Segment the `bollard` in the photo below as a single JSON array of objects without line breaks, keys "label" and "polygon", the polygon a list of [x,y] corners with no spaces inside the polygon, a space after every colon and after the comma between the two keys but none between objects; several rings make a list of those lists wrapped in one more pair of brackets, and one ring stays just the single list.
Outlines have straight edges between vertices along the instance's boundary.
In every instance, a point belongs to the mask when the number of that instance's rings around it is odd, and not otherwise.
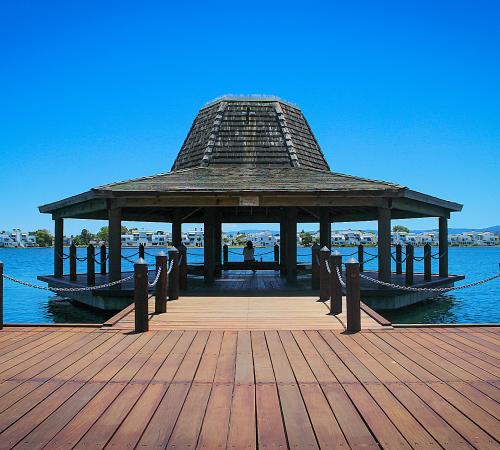
[{"label": "bollard", "polygon": [[139,245],[139,258],[145,259],[145,245],[141,243]]},{"label": "bollard", "polygon": [[148,310],[148,266],[144,259],[139,258],[134,265],[134,293],[135,315],[135,330],[137,333],[149,331]]},{"label": "bollard", "polygon": [[407,244],[406,249],[406,265],[405,272],[406,270],[406,275],[405,279],[406,285],[413,285],[414,260],[414,249],[413,245],[409,244]]},{"label": "bollard", "polygon": [[87,248],[87,286],[94,286],[95,284],[95,247],[91,244],[89,244]]},{"label": "bollard", "polygon": [[224,270],[227,270],[227,266],[226,265],[228,262],[229,258],[229,254],[228,245],[226,244],[224,244],[223,249],[223,260]]},{"label": "bollard", "polygon": [[187,247],[183,244],[178,245],[179,251],[179,290],[185,290],[188,288],[187,255]]},{"label": "bollard", "polygon": [[3,278],[4,264],[1,260],[0,263],[0,330],[3,329]]},{"label": "bollard", "polygon": [[179,252],[177,248],[174,247],[168,251],[169,261],[173,264],[168,282],[168,297],[169,301],[171,300],[175,300],[179,298]]},{"label": "bollard", "polygon": [[342,274],[342,258],[341,254],[336,250],[329,258],[329,262],[331,270],[331,274],[330,279],[331,279],[330,288],[330,314],[333,315],[340,314],[342,311],[342,289],[336,268],[338,267]]},{"label": "bollard", "polygon": [[72,243],[70,247],[69,252],[70,258],[69,256],[70,264],[70,280],[75,282],[77,278],[76,261],[77,250],[75,245]]},{"label": "bollard", "polygon": [[320,247],[317,243],[312,246],[312,289],[319,289],[320,285],[320,267],[318,263],[319,259],[319,255]]},{"label": "bollard", "polygon": [[358,247],[358,255],[359,267],[359,271],[362,272],[364,271],[364,248],[363,244],[359,244]]},{"label": "bollard", "polygon": [[432,253],[431,245],[428,243],[424,245],[424,280],[426,281],[430,281],[432,277],[431,270],[431,251]]},{"label": "bollard", "polygon": [[396,274],[402,274],[402,248],[401,244],[398,243],[395,248],[396,254]]},{"label": "bollard", "polygon": [[330,297],[330,277],[327,270],[327,262],[329,258],[330,254],[330,250],[325,246],[319,251],[320,271],[320,284],[319,288],[320,290],[319,297],[319,301],[327,301]]},{"label": "bollard", "polygon": [[274,256],[275,270],[279,270],[279,263],[280,249],[278,245],[276,243],[274,246]]},{"label": "bollard", "polygon": [[156,274],[161,268],[161,272],[157,283],[155,289],[155,313],[158,314],[162,313],[166,313],[167,289],[167,257],[163,251],[160,251],[156,256]]},{"label": "bollard", "polygon": [[347,332],[357,332],[361,330],[361,321],[360,298],[360,290],[359,263],[353,258],[346,263],[346,280],[347,326]]},{"label": "bollard", "polygon": [[103,244],[100,249],[100,271],[101,275],[106,275],[106,246]]}]

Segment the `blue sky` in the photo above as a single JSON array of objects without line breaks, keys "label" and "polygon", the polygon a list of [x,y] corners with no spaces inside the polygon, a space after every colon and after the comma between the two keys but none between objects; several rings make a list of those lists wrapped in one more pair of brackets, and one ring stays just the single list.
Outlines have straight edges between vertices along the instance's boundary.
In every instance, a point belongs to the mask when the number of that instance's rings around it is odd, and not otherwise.
[{"label": "blue sky", "polygon": [[[168,171],[199,108],[208,101],[223,94],[274,94],[300,105],[334,171],[400,183],[419,191],[465,204],[463,212],[452,216],[450,227],[483,227],[500,224],[499,178],[500,168],[500,5],[496,2],[425,1],[415,2],[157,2],[18,2],[3,2],[0,23],[0,187],[2,198],[0,229],[52,227],[50,216],[38,214],[37,206],[110,182]],[[95,231],[101,223],[68,220],[67,233],[75,233],[85,226]],[[414,229],[436,227],[435,218],[404,222]],[[372,224],[352,224],[370,229]]]}]

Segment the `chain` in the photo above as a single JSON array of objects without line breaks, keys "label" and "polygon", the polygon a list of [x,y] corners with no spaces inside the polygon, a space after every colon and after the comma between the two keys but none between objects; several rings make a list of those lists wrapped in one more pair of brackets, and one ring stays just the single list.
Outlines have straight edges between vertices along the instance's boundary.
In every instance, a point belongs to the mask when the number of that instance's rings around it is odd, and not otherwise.
[{"label": "chain", "polygon": [[444,257],[448,252],[448,250],[445,250],[441,255],[439,252],[432,255],[430,256],[434,259],[440,259]]},{"label": "chain", "polygon": [[171,271],[172,271],[173,267],[174,260],[172,259],[169,264],[167,271],[167,275],[170,275]]},{"label": "chain", "polygon": [[57,252],[57,256],[62,259],[64,260],[70,258],[70,255],[68,254],[64,254],[62,255],[58,253]]},{"label": "chain", "polygon": [[330,268],[328,260],[325,260],[325,266],[327,271],[330,276],[331,274],[331,268]]},{"label": "chain", "polygon": [[156,276],[153,282],[151,283],[148,282],[148,286],[150,287],[154,287],[157,284],[160,277],[162,271],[162,267],[160,265],[158,272],[157,270]]},{"label": "chain", "polygon": [[339,266],[337,264],[336,269],[337,275],[340,283],[342,287],[346,288],[346,284],[342,278],[342,274],[341,274]]},{"label": "chain", "polygon": [[79,288],[62,288],[48,287],[34,284],[30,283],[17,279],[3,273],[4,278],[16,283],[29,287],[41,290],[59,292],[74,292],[91,291],[104,288],[111,287],[130,280],[134,278],[133,275],[116,281],[104,284],[95,286],[91,286]]},{"label": "chain", "polygon": [[364,251],[364,254],[369,255],[367,256],[378,257],[378,254],[374,254]]},{"label": "chain", "polygon": [[391,257],[397,264],[398,262],[402,263],[406,261],[407,257],[405,254],[405,256],[402,260],[401,258],[401,261],[398,261],[396,256],[395,258],[392,253],[391,255]]},{"label": "chain", "polygon": [[435,288],[417,288],[405,286],[384,282],[370,277],[360,273],[360,277],[374,283],[382,285],[387,287],[414,292],[426,291],[427,292],[437,292],[439,293],[444,292],[448,292],[454,290],[459,290],[480,285],[493,280],[500,277],[500,274],[497,274],[488,278],[478,281],[464,285],[455,287]]}]

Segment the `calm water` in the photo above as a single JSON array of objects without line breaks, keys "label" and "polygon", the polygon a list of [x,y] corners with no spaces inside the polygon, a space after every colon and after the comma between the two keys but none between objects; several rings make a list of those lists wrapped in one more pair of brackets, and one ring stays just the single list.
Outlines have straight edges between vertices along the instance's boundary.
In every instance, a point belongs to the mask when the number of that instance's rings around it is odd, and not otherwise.
[{"label": "calm water", "polygon": [[[470,323],[479,322],[500,323],[500,278],[486,284],[447,295],[394,312],[382,311],[384,316],[396,323]],[[90,322],[99,323],[105,321],[111,315],[73,304],[67,300],[48,292],[21,286],[5,280],[4,285],[4,310],[5,322],[39,323]],[[34,249],[0,249],[0,259],[5,265],[4,273],[33,283],[44,284],[36,280],[37,275],[50,274],[53,270],[53,249],[32,248]],[[449,248],[449,273],[466,274],[466,281],[462,283],[483,279],[498,272],[500,259],[500,248]],[[203,248],[189,248],[188,253],[189,263],[203,263]],[[256,259],[273,260],[272,249],[260,249],[256,250]],[[310,262],[310,248],[298,248],[298,261]],[[241,249],[230,250],[230,260],[241,260]],[[154,256],[160,249],[147,249],[149,262],[153,262]],[[339,251],[344,255],[354,252],[355,248],[340,248]],[[86,262],[78,262],[78,272],[86,272]],[[123,249],[123,255],[134,255],[138,249]],[[123,270],[132,270],[132,264],[123,260]],[[423,271],[423,262],[415,262],[415,271]],[[365,264],[366,269],[376,269],[376,261]],[[423,255],[423,248],[415,248],[415,256]],[[78,256],[86,256],[86,249],[78,249]],[[377,248],[366,248],[367,253],[376,254]],[[69,263],[65,260],[65,274],[69,271]],[[437,261],[433,260],[433,272],[437,270]]]}]

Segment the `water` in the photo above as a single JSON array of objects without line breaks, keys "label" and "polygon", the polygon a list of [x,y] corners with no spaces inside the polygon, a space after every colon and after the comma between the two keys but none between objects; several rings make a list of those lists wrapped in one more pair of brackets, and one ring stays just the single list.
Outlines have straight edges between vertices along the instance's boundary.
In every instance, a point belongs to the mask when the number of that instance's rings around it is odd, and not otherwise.
[{"label": "water", "polygon": [[[383,315],[395,323],[475,323],[479,322],[500,323],[500,278],[486,284],[441,296],[431,300],[393,312],[383,311]],[[6,323],[101,323],[109,318],[111,314],[77,305],[52,293],[18,285],[5,279],[4,284],[4,319]],[[484,279],[498,272],[500,259],[500,247],[479,248],[464,248],[450,247],[449,252],[449,272],[455,274],[465,274],[467,280],[458,284]],[[53,249],[33,248],[31,249],[0,249],[0,259],[5,265],[5,273],[32,283],[45,285],[35,279],[39,275],[45,275],[53,273]],[[190,263],[203,263],[203,248],[188,248],[188,259]],[[255,255],[257,260],[272,261],[274,257],[272,248],[256,248]],[[298,261],[311,263],[310,248],[298,248]],[[229,259],[233,261],[242,261],[242,249],[230,249]],[[162,249],[148,247],[146,258],[149,262],[154,262],[154,255]],[[134,260],[137,248],[123,248],[123,254]],[[356,248],[338,248],[342,255],[347,255],[356,252]],[[83,274],[86,270],[86,262],[77,262],[77,270]],[[423,272],[423,262],[415,262],[415,272]],[[376,269],[376,260],[364,264],[366,269]],[[123,270],[132,270],[132,263],[123,260]],[[77,251],[78,257],[84,257],[87,250],[80,247]],[[423,248],[415,248],[415,257],[423,256]],[[366,248],[367,253],[376,254],[377,248]],[[65,273],[69,273],[69,262],[65,260]],[[437,261],[433,259],[433,272],[437,272]],[[365,259],[371,258],[366,254]]]}]

